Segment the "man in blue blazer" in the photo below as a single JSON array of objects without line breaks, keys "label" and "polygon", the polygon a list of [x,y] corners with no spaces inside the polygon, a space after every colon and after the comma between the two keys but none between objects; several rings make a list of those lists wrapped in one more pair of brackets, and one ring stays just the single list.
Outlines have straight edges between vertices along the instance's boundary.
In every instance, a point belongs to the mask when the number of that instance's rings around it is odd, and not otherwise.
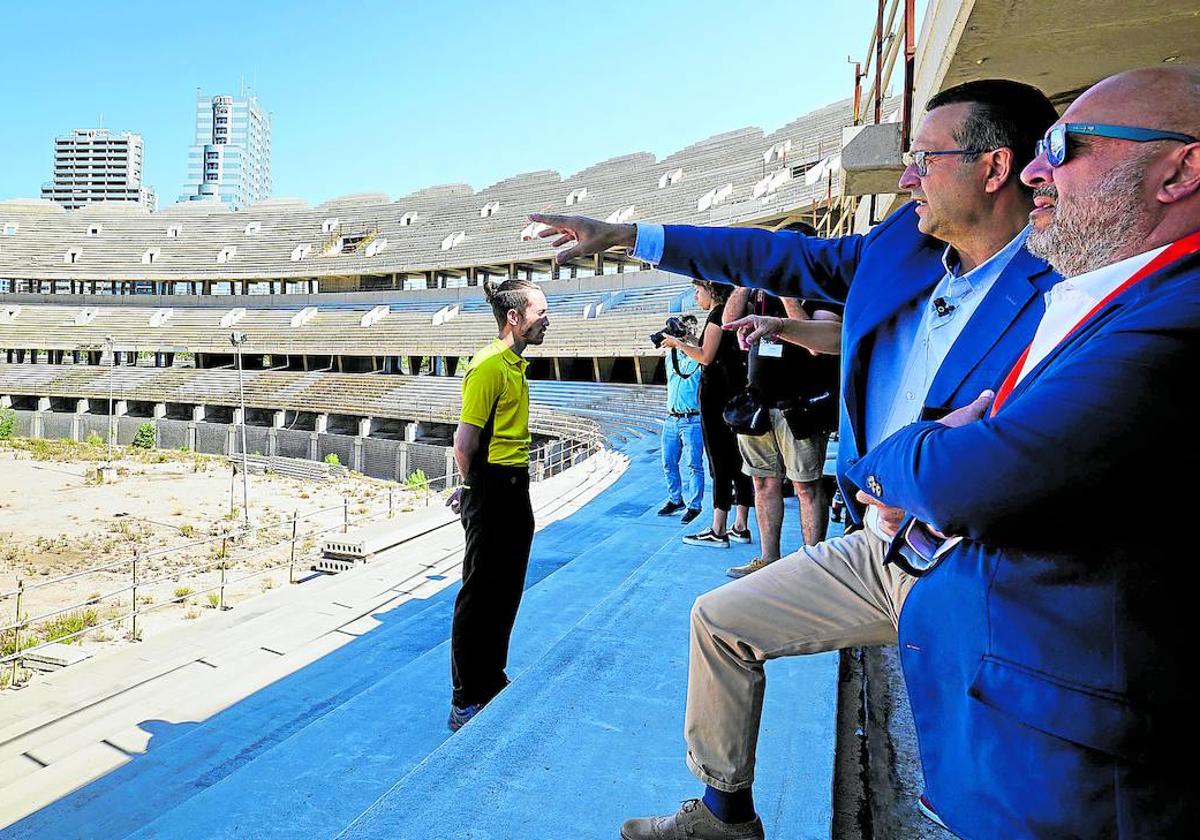
[{"label": "man in blue blazer", "polygon": [[991,393],[939,422],[912,423],[872,449],[848,472],[852,483],[915,514],[908,561],[927,571],[906,602],[899,631],[903,664],[916,720],[929,797],[950,829],[966,837],[1180,837],[1195,831],[1200,819],[1192,774],[1178,769],[1195,751],[1194,690],[1183,688],[1195,654],[1188,626],[1198,583],[1192,534],[1181,521],[1160,526],[1135,520],[1129,492],[1187,507],[1200,460],[1194,441],[1196,364],[1200,354],[1200,67],[1135,70],[1103,81],[1081,95],[1047,134],[1042,151],[1022,175],[1036,190],[1029,247],[1047,257],[1066,279],[1054,287],[1030,348],[1001,384],[987,417]]},{"label": "man in blue blazer", "polygon": [[[913,139],[911,159],[898,186],[914,198],[867,235],[828,240],[788,232],[651,225],[611,225],[577,217],[531,216],[548,227],[541,235],[558,235],[555,246],[575,243],[557,256],[560,262],[613,247],[630,247],[642,260],[700,279],[763,288],[777,295],[845,302],[839,472],[847,501],[856,498],[843,476],[878,440],[927,414],[940,415],[995,385],[1027,344],[1042,311],[1041,291],[1054,281],[1046,263],[1023,248],[1032,192],[1018,181],[1018,172],[1033,156],[1036,141],[1057,116],[1047,99],[1033,87],[996,79],[953,87],[931,100]],[[805,549],[699,598],[692,610],[691,657],[685,730],[688,767],[707,785],[704,797],[671,816],[629,821],[621,830],[626,840],[675,837],[752,838],[764,836],[750,794],[767,659],[861,645],[894,643],[900,606],[915,579],[882,562],[902,511],[874,506],[865,514],[867,528]],[[853,505],[855,521],[864,521],[864,508]]]}]

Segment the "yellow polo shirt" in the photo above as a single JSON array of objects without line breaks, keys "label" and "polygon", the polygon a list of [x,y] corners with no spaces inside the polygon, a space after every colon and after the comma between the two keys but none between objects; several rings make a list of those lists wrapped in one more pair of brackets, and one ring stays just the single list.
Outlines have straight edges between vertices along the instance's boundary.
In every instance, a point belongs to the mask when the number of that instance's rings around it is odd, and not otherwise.
[{"label": "yellow polo shirt", "polygon": [[529,391],[525,371],[529,363],[513,352],[504,342],[497,338],[474,355],[466,369],[462,383],[462,403],[460,421],[485,429],[495,407],[494,422],[487,454],[488,463],[505,466],[521,466],[529,464],[528,450],[531,438],[528,425],[529,413]]}]

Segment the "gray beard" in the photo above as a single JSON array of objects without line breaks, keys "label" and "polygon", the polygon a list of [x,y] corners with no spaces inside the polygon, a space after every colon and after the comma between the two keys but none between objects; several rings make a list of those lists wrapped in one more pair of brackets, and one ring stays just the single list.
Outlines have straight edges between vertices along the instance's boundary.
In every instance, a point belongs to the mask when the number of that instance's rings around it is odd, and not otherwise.
[{"label": "gray beard", "polygon": [[1033,194],[1055,196],[1056,204],[1051,224],[1043,230],[1031,229],[1026,244],[1030,252],[1045,259],[1065,278],[1075,277],[1110,264],[1141,251],[1149,228],[1140,199],[1145,173],[1145,160],[1139,156],[1115,166],[1089,194],[1066,204],[1057,201],[1057,190],[1053,186],[1038,188]]}]

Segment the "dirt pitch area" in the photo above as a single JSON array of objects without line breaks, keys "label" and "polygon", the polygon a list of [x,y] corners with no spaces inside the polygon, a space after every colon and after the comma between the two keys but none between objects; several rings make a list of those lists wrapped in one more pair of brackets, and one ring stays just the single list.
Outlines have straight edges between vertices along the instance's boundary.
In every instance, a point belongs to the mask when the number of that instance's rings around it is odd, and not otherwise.
[{"label": "dirt pitch area", "polygon": [[[131,557],[139,554],[137,599],[145,613],[138,618],[144,637],[169,624],[198,620],[215,613],[217,593],[204,592],[219,583],[222,564],[228,581],[252,575],[248,580],[225,589],[225,604],[238,603],[288,581],[292,514],[336,508],[300,522],[297,546],[297,577],[306,575],[320,548],[320,529],[337,529],[343,521],[345,499],[352,519],[388,509],[391,491],[396,515],[426,504],[441,504],[440,494],[416,491],[357,475],[325,482],[301,481],[274,474],[250,474],[249,487],[251,518],[258,527],[251,538],[225,542],[220,537],[242,525],[242,484],[225,458],[176,451],[117,448],[113,461],[118,473],[111,483],[98,483],[93,474],[106,457],[103,447],[62,440],[0,440],[0,594],[13,592],[21,580],[27,588],[20,610],[31,626],[23,632],[23,644],[113,620],[131,609],[131,592],[120,592],[131,583]],[[123,642],[128,633],[128,622],[87,631],[79,643],[92,651]],[[0,627],[16,621],[16,597],[0,597]],[[111,564],[109,569],[82,574],[58,583],[46,583],[73,573]],[[64,615],[38,620],[43,614],[72,605],[83,605]],[[12,632],[2,634],[3,654],[13,652]]]}]

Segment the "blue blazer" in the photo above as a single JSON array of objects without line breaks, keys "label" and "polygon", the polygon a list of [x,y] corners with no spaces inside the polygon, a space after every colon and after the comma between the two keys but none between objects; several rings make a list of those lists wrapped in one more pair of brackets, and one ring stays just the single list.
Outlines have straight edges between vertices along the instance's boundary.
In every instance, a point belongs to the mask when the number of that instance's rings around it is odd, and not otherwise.
[{"label": "blue blazer", "polygon": [[[1179,761],[1190,763],[1197,740],[1193,691],[1182,686],[1195,660],[1191,623],[1200,581],[1191,526],[1200,449],[1195,444],[1195,367],[1200,355],[1200,255],[1166,267],[1122,294],[1026,375],[996,416],[953,430],[931,422],[912,424],[881,443],[850,470],[850,481],[877,481],[882,499],[965,539],[913,587],[900,615],[901,655],[919,736],[928,795],[950,828],[965,837],[1185,837],[1200,821],[1192,773],[1179,770]],[[1142,515],[1160,499],[1184,515],[1153,522]]]},{"label": "blue blazer", "polygon": [[[829,239],[753,229],[666,226],[661,269],[702,279],[764,289],[777,295],[845,303],[842,343],[842,385],[838,453],[838,480],[854,520],[861,523],[862,510],[845,478],[846,471],[865,451],[864,403],[869,362],[878,328],[916,300],[928,297],[945,272],[942,259],[946,244],[920,233],[914,204],[909,203],[866,234]],[[926,402],[926,411],[939,414],[973,401],[984,389],[995,388],[1032,337],[1043,310],[1041,293],[1058,279],[1046,263],[1022,248],[1008,265],[961,334],[934,377]]]}]

